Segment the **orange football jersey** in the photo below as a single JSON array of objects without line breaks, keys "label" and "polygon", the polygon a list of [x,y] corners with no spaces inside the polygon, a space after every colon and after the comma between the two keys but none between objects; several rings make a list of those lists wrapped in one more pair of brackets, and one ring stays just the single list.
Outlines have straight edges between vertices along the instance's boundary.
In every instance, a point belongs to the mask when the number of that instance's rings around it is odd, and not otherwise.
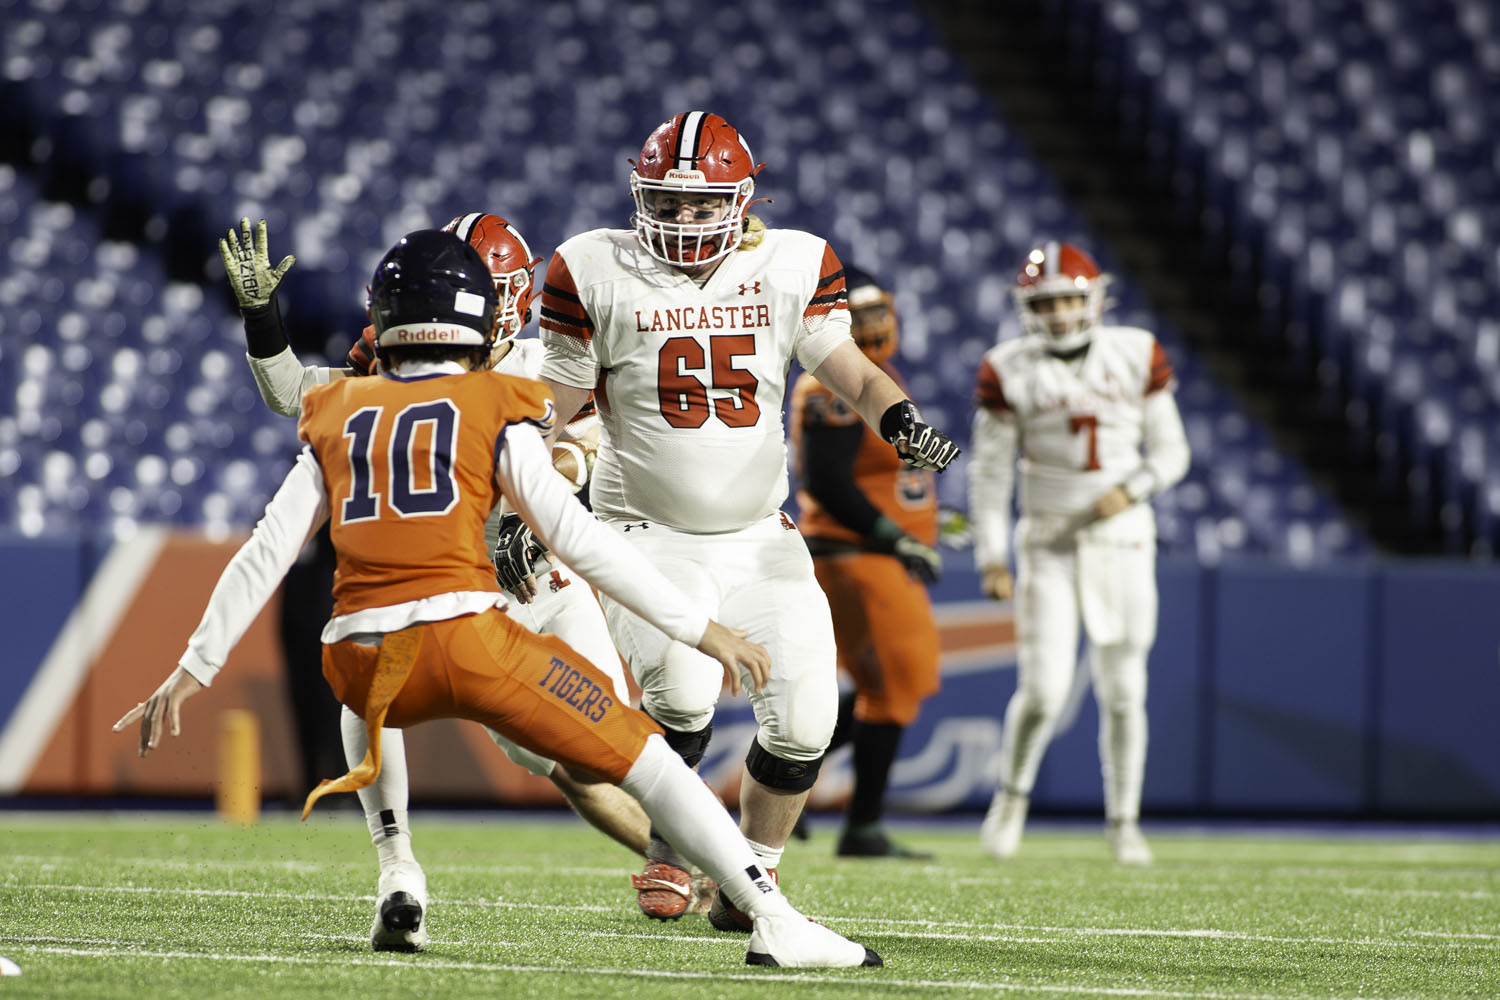
[{"label": "orange football jersey", "polygon": [[[797,449],[796,468],[799,479],[805,481],[800,444],[806,428],[862,426],[863,430],[854,464],[855,484],[872,505],[907,532],[930,546],[937,543],[937,502],[934,473],[909,467],[888,443],[861,421],[860,417],[809,373],[802,373],[793,388],[791,407],[791,440]],[[805,536],[852,542],[860,540],[860,536],[836,520],[803,488],[798,491],[801,530]],[[903,381],[893,367],[884,362],[879,366],[905,390]]]},{"label": "orange football jersey", "polygon": [[310,446],[322,470],[329,498],[331,535],[339,557],[334,585],[335,617],[370,608],[396,605],[448,592],[500,591],[486,553],[483,524],[500,497],[493,473],[506,427],[528,421],[545,433],[554,421],[552,395],[542,383],[485,370],[460,374],[432,374],[402,379],[388,374],[367,378],[343,379],[307,390],[302,402],[298,436]]}]

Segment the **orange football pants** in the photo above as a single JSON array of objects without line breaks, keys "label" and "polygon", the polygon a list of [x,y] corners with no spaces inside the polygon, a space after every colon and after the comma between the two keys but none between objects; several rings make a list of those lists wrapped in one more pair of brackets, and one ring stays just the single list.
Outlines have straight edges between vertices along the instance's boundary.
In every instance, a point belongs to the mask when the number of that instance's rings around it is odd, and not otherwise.
[{"label": "orange football pants", "polygon": [[[440,718],[460,718],[482,723],[531,751],[618,784],[641,754],[647,737],[662,730],[645,714],[616,698],[611,680],[559,638],[532,633],[496,608],[482,613],[420,625],[421,643],[410,673],[389,707],[383,725],[397,729]],[[323,647],[323,673],[338,699],[362,717],[380,648],[347,640]]]},{"label": "orange football pants", "polygon": [[850,674],[856,687],[855,719],[874,724],[910,725],[917,716],[922,701],[939,690],[939,638],[926,588],[911,578],[896,558],[879,554],[851,553],[814,557],[815,575],[830,604],[840,666]]}]

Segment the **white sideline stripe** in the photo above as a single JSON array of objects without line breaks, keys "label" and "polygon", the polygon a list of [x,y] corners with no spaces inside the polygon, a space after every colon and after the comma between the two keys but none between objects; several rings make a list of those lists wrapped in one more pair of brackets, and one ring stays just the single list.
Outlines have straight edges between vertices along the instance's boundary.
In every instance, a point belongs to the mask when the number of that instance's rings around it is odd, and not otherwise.
[{"label": "white sideline stripe", "polygon": [[[1460,932],[1412,931],[1411,936],[1433,940],[1413,940],[1409,938],[1334,938],[1270,936],[1208,928],[1200,929],[1108,928],[1010,924],[853,916],[825,917],[810,913],[811,917],[864,928],[900,930],[905,936],[936,939],[983,940],[1000,942],[1055,943],[1059,938],[1021,938],[972,932],[981,930],[1082,937],[1152,937],[1299,944],[1332,944],[1371,947],[1427,948],[1466,945],[1488,951],[1500,947],[1489,942],[1500,941],[1500,937]],[[9,890],[35,890],[102,893],[152,894],[331,902],[371,902],[377,898],[373,895],[361,895],[141,886],[99,886],[23,883],[0,883],[0,887]],[[578,912],[619,912],[621,906],[584,904],[551,904],[517,901],[469,899],[438,899],[432,901],[443,906]],[[610,932],[591,932],[595,936],[617,936]],[[909,928],[933,928],[924,933]]]},{"label": "white sideline stripe", "polygon": [[0,735],[0,795],[18,794],[51,737],[60,717],[70,708],[90,666],[112,636],[121,617],[135,597],[142,581],[153,568],[170,532],[167,528],[146,526],[127,540],[116,542],[88,584],[82,598],[72,610]]},{"label": "white sideline stripe", "polygon": [[325,957],[139,950],[133,942],[121,942],[122,950],[21,945],[19,951],[91,958],[145,958],[300,965],[359,966],[408,969],[415,971],[463,971],[624,977],[628,978],[752,982],[769,986],[774,983],[800,982],[850,986],[861,996],[894,989],[954,990],[968,992],[999,991],[1086,996],[1165,998],[1169,1000],[1387,1000],[1363,994],[1347,997],[1330,994],[1312,995],[1183,991],[999,981],[990,982],[889,979],[878,973],[866,974],[874,978],[850,979],[846,970],[834,975],[781,970],[747,973],[675,971],[600,967],[557,966],[449,961],[416,956],[385,959],[342,955]]}]

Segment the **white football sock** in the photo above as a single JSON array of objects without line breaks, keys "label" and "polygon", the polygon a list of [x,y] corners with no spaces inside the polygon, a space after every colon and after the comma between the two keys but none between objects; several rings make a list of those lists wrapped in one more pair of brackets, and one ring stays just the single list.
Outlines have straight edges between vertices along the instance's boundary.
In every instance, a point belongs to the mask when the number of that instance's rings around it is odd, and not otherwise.
[{"label": "white football sock", "polygon": [[711,789],[673,752],[661,735],[652,735],[620,786],[639,801],[655,828],[689,860],[714,879],[729,898],[752,918],[794,912]]},{"label": "white football sock", "polygon": [[[357,791],[382,871],[398,863],[416,863],[410,844],[410,830],[408,822],[408,784],[403,732],[398,729],[381,729],[381,771],[373,785]],[[346,761],[352,769],[362,761],[368,747],[368,738],[364,720],[345,705],[341,714],[341,731]]]},{"label": "white football sock", "polygon": [[747,844],[766,868],[777,868],[784,852],[784,848],[773,848],[746,838]]}]

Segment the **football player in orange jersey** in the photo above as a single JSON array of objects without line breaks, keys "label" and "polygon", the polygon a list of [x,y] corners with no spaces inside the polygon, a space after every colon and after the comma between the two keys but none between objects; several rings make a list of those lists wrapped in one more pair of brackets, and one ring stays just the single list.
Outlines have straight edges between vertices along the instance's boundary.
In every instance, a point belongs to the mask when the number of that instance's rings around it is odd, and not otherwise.
[{"label": "football player in orange jersey", "polygon": [[[250,220],[242,218],[238,235],[232,228],[220,242],[221,257],[244,319],[248,360],[263,400],[274,413],[299,416],[302,396],[309,387],[376,370],[374,326],[367,326],[348,352],[346,367],[304,366],[289,346],[274,293],[295,259],[289,256],[272,269],[264,219],[252,230]],[[489,361],[491,368],[514,376],[535,377],[541,360],[541,342],[518,337],[530,319],[536,259],[519,230],[503,217],[484,213],[465,213],[442,227],[470,243],[487,263],[499,298],[499,330]],[[598,603],[587,586],[560,561],[552,559],[544,589],[527,591],[528,603],[512,602],[506,612],[536,633],[559,635],[609,675],[622,695],[629,689]],[[420,886],[426,877],[412,849],[404,736],[393,729],[383,736],[384,765],[379,781],[358,794],[380,865],[378,897]],[[650,824],[634,800],[613,785],[575,783],[564,768],[528,752],[490,731],[490,735],[515,763],[552,781],[579,815],[624,846],[644,856]],[[486,552],[502,539],[515,545],[535,544],[514,514],[495,510],[486,524]],[[568,424],[568,435],[556,448],[573,448],[586,462],[597,438],[597,418],[590,407]],[[363,722],[345,707],[341,721],[343,749],[351,766],[364,757],[367,747]],[[421,933],[390,936],[377,918],[371,925],[374,950],[406,950],[421,943]],[[712,888],[695,875],[693,909],[706,912]],[[586,463],[573,480],[576,486],[588,476]],[[501,584],[511,590],[515,582],[502,573]],[[511,544],[497,554],[502,564]]]},{"label": "football player in orange jersey", "polygon": [[[546,355],[540,372],[567,418],[594,392],[603,429],[589,497],[596,514],[704,607],[743,628],[772,650],[772,676],[765,690],[750,696],[758,727],[746,754],[740,796],[742,828],[766,868],[776,868],[823,759],[837,714],[836,650],[826,599],[817,584],[805,544],[781,506],[787,495],[786,434],[781,417],[793,357],[839,395],[911,465],[940,471],[958,454],[954,442],[924,421],[902,389],[858,350],[849,336],[843,265],[824,239],[803,231],[769,228],[748,213],[758,169],[745,138],[720,115],[697,111],[674,115],[649,134],[629,179],[636,206],[630,229],[593,229],[558,246],[546,270],[540,325]],[[600,596],[611,631],[642,690],[641,703],[690,765],[702,761],[722,687],[698,655],[607,597]],[[686,907],[688,871],[662,838],[653,836],[637,899],[643,913],[672,920]],[[727,931],[746,927],[721,895],[708,915],[714,926]]]},{"label": "football player in orange jersey", "polygon": [[[982,591],[998,601],[1015,597],[1018,685],[1006,708],[998,763],[1000,782],[979,832],[982,846],[995,858],[1009,858],[1019,849],[1032,787],[1076,670],[1080,629],[1089,637],[1091,676],[1099,712],[1099,743],[1109,846],[1120,863],[1149,864],[1154,857],[1138,825],[1147,745],[1147,659],[1155,637],[1157,618],[1155,519],[1148,499],[1179,481],[1189,468],[1190,450],[1173,394],[1176,379],[1164,350],[1149,330],[1102,324],[1108,278],[1085,251],[1069,243],[1047,241],[1028,252],[1013,290],[1026,335],[1003,341],[985,354],[977,375],[969,478],[970,510]],[[1020,517],[1011,531],[1012,495],[1018,480]],[[1017,569],[1014,581],[1008,565],[1013,550]]]},{"label": "football player in orange jersey", "polygon": [[[880,965],[879,955],[798,914],[760,863],[715,796],[670,748],[650,718],[616,697],[609,678],[560,639],[533,634],[501,612],[506,599],[480,546],[485,520],[502,495],[586,578],[678,640],[714,658],[732,687],[765,685],[769,655],[739,632],[712,620],[582,507],[554,471],[541,438],[555,420],[554,402],[543,385],[484,369],[496,331],[497,296],[484,262],[472,247],[450,233],[423,229],[407,235],[381,259],[371,283],[370,309],[384,372],[381,378],[344,380],[306,393],[298,434],[306,445],[251,537],[226,567],[178,666],[152,695],[117,721],[116,732],[139,720],[141,755],[158,746],[163,728],[179,732],[181,705],[210,682],[280,581],[309,534],[328,520],[338,559],[334,614],[324,631],[324,674],[338,698],[364,720],[371,748],[362,762],[309,794],[303,816],[321,794],[366,788],[380,773],[382,726],[404,727],[437,718],[472,718],[570,769],[579,781],[609,780],[636,797],[656,828],[705,870],[754,921],[746,964],[822,967]],[[381,918],[398,926],[420,926],[426,901],[402,894],[383,901]]]},{"label": "football player in orange jersey", "polygon": [[[904,730],[916,718],[922,701],[939,690],[939,649],[936,625],[924,583],[935,581],[942,569],[937,540],[937,499],[933,472],[909,467],[844,402],[805,372],[793,387],[790,424],[800,486],[801,530],[806,539],[818,581],[830,603],[840,666],[852,677],[855,690],[841,699],[830,751],[852,742],[854,783],[836,853],[843,856],[926,857],[891,841],[881,826],[888,777]],[[892,295],[864,270],[844,265],[853,339],[862,351],[899,385],[901,378],[890,361],[897,348],[899,328]]]}]

